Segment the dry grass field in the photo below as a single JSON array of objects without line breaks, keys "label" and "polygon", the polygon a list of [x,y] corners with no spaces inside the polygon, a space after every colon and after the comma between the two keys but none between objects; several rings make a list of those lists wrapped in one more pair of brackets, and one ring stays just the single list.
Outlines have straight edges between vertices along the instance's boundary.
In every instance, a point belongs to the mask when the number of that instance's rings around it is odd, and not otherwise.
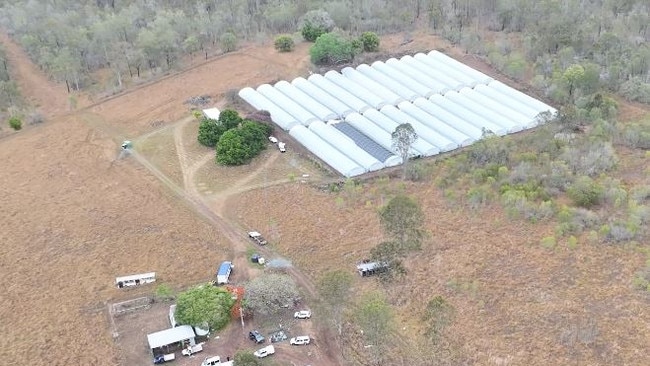
[{"label": "dry grass field", "polygon": [[[630,280],[646,259],[636,247],[593,244],[581,239],[575,249],[561,242],[553,251],[539,246],[539,240],[553,231],[553,226],[508,219],[500,207],[492,205],[472,212],[448,200],[431,180],[413,184],[381,177],[358,187],[333,194],[318,182],[332,178],[290,147],[285,155],[271,147],[247,167],[217,168],[210,150],[199,146],[195,140],[196,123],[188,118],[187,98],[205,94],[220,102],[228,90],[308,73],[307,45],[301,43],[293,53],[277,54],[271,46],[252,46],[92,105],[80,96],[80,110],[69,112],[64,88],[50,83],[6,37],[2,36],[24,94],[51,117],[47,122],[0,140],[0,205],[1,275],[4,279],[0,299],[0,363],[10,365],[131,365],[134,359],[149,362],[145,353],[112,338],[113,327],[106,309],[109,303],[153,294],[153,286],[120,292],[113,284],[116,276],[156,270],[158,281],[177,289],[209,279],[218,261],[235,256],[239,268],[245,267],[248,245],[242,233],[251,227],[267,233],[271,249],[290,260],[305,277],[301,285],[308,290],[322,273],[333,268],[350,268],[382,239],[376,210],[399,191],[416,198],[425,210],[430,239],[424,249],[406,261],[409,273],[405,279],[386,288],[401,325],[399,333],[408,339],[422,330],[418,318],[429,298],[440,293],[457,309],[456,320],[446,332],[470,365],[650,365],[647,349],[650,336],[649,298],[631,288]],[[621,176],[628,181],[650,183],[643,174],[648,158],[636,152],[622,152]],[[430,36],[416,36],[411,43],[401,47],[402,35],[385,39],[383,46],[393,53],[442,47],[446,44]],[[337,359],[327,341],[316,344],[318,365],[335,365]],[[119,142],[126,138],[134,140],[138,156],[120,156]],[[277,362],[289,364],[312,359],[297,354],[284,359],[278,354]],[[625,105],[630,116],[648,113],[644,107]],[[376,286],[370,279],[357,279],[355,290]],[[490,68],[471,57],[464,61],[494,75]]]}]

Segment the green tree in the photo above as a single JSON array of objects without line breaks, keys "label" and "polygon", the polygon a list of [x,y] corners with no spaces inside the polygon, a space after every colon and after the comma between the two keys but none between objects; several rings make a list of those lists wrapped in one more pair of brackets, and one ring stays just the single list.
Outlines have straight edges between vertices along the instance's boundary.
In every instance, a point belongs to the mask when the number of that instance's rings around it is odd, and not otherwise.
[{"label": "green tree", "polygon": [[342,316],[350,297],[353,278],[349,272],[342,270],[334,270],[325,273],[318,282],[318,291],[327,311],[331,314],[326,318],[331,321],[338,331],[339,337],[342,333],[342,329],[343,321]]},{"label": "green tree", "polygon": [[569,197],[576,205],[587,208],[599,204],[602,200],[604,192],[603,191],[603,187],[596,182],[588,176],[582,176],[577,178],[573,184],[568,188],[567,193]]},{"label": "green tree", "polygon": [[363,337],[367,345],[372,346],[365,348],[369,350],[369,355],[372,359],[371,364],[378,365],[384,364],[388,353],[386,349],[390,346],[394,327],[394,316],[390,307],[383,295],[379,291],[367,293],[362,295],[354,313],[354,319],[363,332]]},{"label": "green tree", "polygon": [[376,33],[372,32],[365,32],[361,34],[360,39],[362,46],[364,52],[375,52],[379,51],[380,39]]},{"label": "green tree", "polygon": [[231,129],[222,134],[216,146],[216,160],[219,164],[226,165],[241,165],[246,163],[250,160],[251,152],[249,145],[247,145],[245,138],[237,129]]},{"label": "green tree", "polygon": [[226,128],[216,120],[204,118],[200,123],[198,133],[198,140],[202,145],[210,147],[215,147],[219,141],[222,135],[226,132]]},{"label": "green tree", "polygon": [[379,212],[380,223],[384,231],[395,243],[399,254],[414,250],[418,250],[424,237],[424,232],[423,228],[424,220],[424,214],[420,206],[414,200],[407,196],[403,195],[398,195],[391,199],[386,206],[382,207]]},{"label": "green tree", "polygon": [[281,35],[275,38],[274,45],[275,49],[280,52],[290,52],[294,50],[295,46],[295,44],[293,38],[289,35]]},{"label": "green tree", "polygon": [[417,134],[410,123],[403,123],[398,125],[392,134],[391,133],[393,147],[398,154],[403,160],[402,166],[403,174],[403,179],[406,178],[409,156],[412,144],[416,142],[418,138]]},{"label": "green tree", "polygon": [[315,43],[310,47],[310,57],[313,64],[335,64],[353,61],[355,54],[355,50],[351,41],[350,41],[341,35],[334,33],[325,33],[317,38]]},{"label": "green tree", "polygon": [[319,9],[320,10],[313,10],[306,13],[301,19],[299,28],[304,39],[310,42],[314,42],[320,36],[333,30],[335,25],[335,23],[327,12]]},{"label": "green tree", "polygon": [[261,361],[250,351],[238,351],[234,357],[234,364],[238,366],[258,366],[262,365]]},{"label": "green tree", "polygon": [[11,128],[17,131],[22,129],[22,121],[19,117],[15,116],[13,116],[9,119],[8,123]]},{"label": "green tree", "polygon": [[279,315],[282,311],[285,305],[294,303],[299,297],[298,289],[294,280],[288,275],[274,273],[257,277],[245,285],[245,306],[257,313],[264,315]]},{"label": "green tree", "polygon": [[200,326],[207,323],[212,330],[219,330],[227,325],[231,317],[231,309],[235,301],[233,299],[231,294],[223,288],[209,285],[199,285],[179,294],[177,298],[176,318],[179,323],[195,326]]},{"label": "green tree", "polygon": [[225,32],[220,38],[220,42],[221,48],[224,53],[232,52],[236,50],[237,48],[237,38],[235,34],[231,32]]},{"label": "green tree", "polygon": [[237,111],[230,109],[225,109],[220,112],[219,116],[218,121],[221,125],[223,125],[226,130],[232,129],[238,127],[243,120]]},{"label": "green tree", "polygon": [[576,88],[580,86],[585,76],[585,70],[581,64],[575,64],[568,67],[563,74],[563,78],[566,80],[568,87],[568,92],[570,97],[574,97],[574,93]]},{"label": "green tree", "polygon": [[168,285],[163,283],[163,284],[158,285],[155,290],[155,297],[160,300],[164,301],[168,301],[174,298],[174,292],[172,288]]}]

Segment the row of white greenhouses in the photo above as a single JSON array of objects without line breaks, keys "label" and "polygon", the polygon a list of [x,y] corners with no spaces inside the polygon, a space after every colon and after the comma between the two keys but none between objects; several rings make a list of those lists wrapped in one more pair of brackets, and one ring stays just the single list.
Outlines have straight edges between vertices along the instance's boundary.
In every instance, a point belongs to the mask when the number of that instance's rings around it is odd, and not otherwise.
[{"label": "row of white greenhouses", "polygon": [[399,124],[409,122],[420,138],[412,146],[411,156],[431,156],[471,144],[489,133],[501,136],[534,127],[539,123],[539,115],[543,112],[556,113],[555,109],[437,51],[383,61],[378,61],[370,65],[362,64],[355,68],[344,68],[341,72],[329,71],[323,75],[313,74],[306,79],[299,77],[290,82],[280,81],[273,85],[264,84],[254,89],[249,87],[241,90],[238,94],[256,109],[270,112],[272,120],[323,161],[342,174],[349,177],[400,164],[402,159],[393,152],[391,134]]}]

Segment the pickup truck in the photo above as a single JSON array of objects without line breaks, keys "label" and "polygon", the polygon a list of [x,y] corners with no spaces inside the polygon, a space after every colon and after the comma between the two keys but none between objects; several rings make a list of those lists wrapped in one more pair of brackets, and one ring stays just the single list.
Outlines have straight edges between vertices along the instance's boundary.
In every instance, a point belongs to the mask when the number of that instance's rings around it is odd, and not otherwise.
[{"label": "pickup truck", "polygon": [[169,354],[165,354],[159,355],[154,357],[153,363],[156,364],[162,364],[166,362],[175,360],[175,353],[171,353]]},{"label": "pickup truck", "polygon": [[201,343],[199,343],[193,346],[188,346],[184,349],[183,349],[181,353],[186,356],[190,356],[196,353],[203,351],[203,342]]},{"label": "pickup truck", "polygon": [[248,236],[255,242],[260,245],[266,245],[267,243],[266,239],[258,232],[254,231],[250,231],[252,232],[248,232]]}]

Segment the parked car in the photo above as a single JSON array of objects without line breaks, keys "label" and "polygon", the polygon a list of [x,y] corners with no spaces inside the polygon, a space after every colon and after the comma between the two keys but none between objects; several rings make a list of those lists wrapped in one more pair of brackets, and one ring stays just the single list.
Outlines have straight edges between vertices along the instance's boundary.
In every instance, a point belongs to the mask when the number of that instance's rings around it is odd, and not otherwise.
[{"label": "parked car", "polygon": [[266,245],[267,243],[266,239],[258,232],[254,231],[250,231],[252,232],[248,232],[248,236],[255,242],[260,245]]},{"label": "parked car", "polygon": [[293,345],[305,345],[309,344],[311,340],[309,336],[299,336],[290,339],[290,344]]},{"label": "parked car", "polygon": [[286,147],[285,149],[286,144],[283,142],[278,142],[278,147],[279,151],[283,153],[286,152]]},{"label": "parked car", "polygon": [[280,342],[285,340],[288,338],[285,332],[281,330],[271,334],[269,338],[272,343]]},{"label": "parked car", "polygon": [[175,353],[172,353],[168,354],[164,354],[158,355],[154,357],[153,364],[162,364],[166,362],[173,361],[175,358]]},{"label": "parked car", "polygon": [[275,353],[275,349],[273,345],[269,345],[256,351],[253,353],[256,357],[261,358],[271,355]]},{"label": "parked car", "polygon": [[203,362],[202,361],[201,366],[216,366],[221,364],[220,357],[218,356],[213,356],[211,357],[205,358]]},{"label": "parked car", "polygon": [[199,343],[193,346],[189,346],[189,345],[181,351],[182,355],[189,356],[190,356],[196,353],[203,351],[203,343]]},{"label": "parked car", "polygon": [[277,138],[273,136],[269,136],[268,138],[271,143],[278,143],[278,139]]},{"label": "parked car", "polygon": [[299,319],[307,319],[311,318],[311,311],[309,310],[302,310],[294,313],[294,318]]},{"label": "parked car", "polygon": [[261,343],[262,343],[265,341],[265,337],[260,334],[257,330],[252,330],[254,331],[249,332],[249,339],[253,341],[258,344]]}]

